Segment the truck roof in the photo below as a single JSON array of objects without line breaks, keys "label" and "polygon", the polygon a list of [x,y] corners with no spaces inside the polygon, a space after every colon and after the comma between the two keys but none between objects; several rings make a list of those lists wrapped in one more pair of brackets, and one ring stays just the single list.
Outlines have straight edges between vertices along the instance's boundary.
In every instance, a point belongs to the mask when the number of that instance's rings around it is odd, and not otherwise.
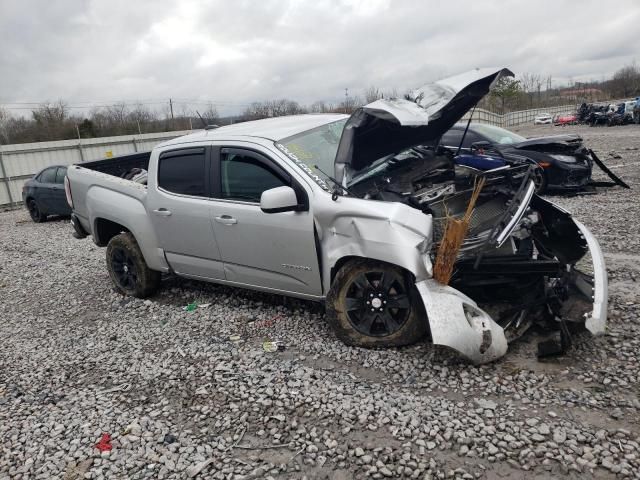
[{"label": "truck roof", "polygon": [[317,127],[343,119],[347,119],[349,115],[329,113],[330,114],[309,114],[278,117],[238,123],[209,130],[200,130],[188,135],[175,138],[161,144],[160,146],[165,146],[204,140],[223,140],[231,137],[235,138],[244,136],[249,137],[258,137],[270,140],[277,141]]}]

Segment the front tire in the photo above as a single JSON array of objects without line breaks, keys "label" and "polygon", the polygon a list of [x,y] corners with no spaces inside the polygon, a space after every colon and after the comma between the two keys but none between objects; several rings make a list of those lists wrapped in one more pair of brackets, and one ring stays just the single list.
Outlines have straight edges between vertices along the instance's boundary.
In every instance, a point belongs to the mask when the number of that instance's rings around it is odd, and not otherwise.
[{"label": "front tire", "polygon": [[27,204],[27,206],[30,216],[35,223],[41,223],[46,221],[47,215],[42,213],[35,200],[34,199],[30,199]]},{"label": "front tire", "polygon": [[145,298],[153,294],[159,288],[161,273],[148,268],[141,251],[133,235],[128,232],[115,235],[107,244],[106,259],[107,267],[111,280],[118,291],[125,295],[141,298]]},{"label": "front tire", "polygon": [[327,317],[338,338],[346,344],[370,348],[375,347],[394,347],[412,344],[423,338],[428,331],[428,322],[425,310],[415,285],[407,273],[398,267],[378,261],[360,259],[348,262],[337,273],[327,297]]},{"label": "front tire", "polygon": [[546,192],[548,183],[545,171],[541,167],[537,166],[536,167],[533,173],[533,179],[535,187],[535,194],[541,195]]}]

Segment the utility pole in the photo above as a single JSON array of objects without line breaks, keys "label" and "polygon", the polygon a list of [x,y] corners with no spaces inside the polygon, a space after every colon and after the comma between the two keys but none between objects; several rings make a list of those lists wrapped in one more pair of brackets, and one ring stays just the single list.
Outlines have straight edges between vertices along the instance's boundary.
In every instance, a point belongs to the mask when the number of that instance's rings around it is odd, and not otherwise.
[{"label": "utility pole", "polygon": [[345,113],[349,113],[348,110],[348,88],[345,88]]},{"label": "utility pole", "polygon": [[175,127],[174,126],[174,117],[172,100],[170,97],[169,102],[171,118],[171,128]]}]

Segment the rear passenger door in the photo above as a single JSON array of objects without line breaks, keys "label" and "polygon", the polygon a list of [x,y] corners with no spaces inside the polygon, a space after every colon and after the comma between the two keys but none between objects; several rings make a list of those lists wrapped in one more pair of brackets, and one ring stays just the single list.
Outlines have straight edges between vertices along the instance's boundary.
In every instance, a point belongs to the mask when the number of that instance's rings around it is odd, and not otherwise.
[{"label": "rear passenger door", "polygon": [[309,204],[308,193],[303,186],[265,152],[252,148],[220,148],[218,159],[214,157],[212,175],[214,185],[211,212],[214,229],[224,263],[226,280],[271,290],[321,296],[320,274],[315,242],[313,215],[310,210],[267,214],[260,209],[260,196],[266,190],[282,186],[291,186],[298,194],[298,202]]},{"label": "rear passenger door", "polygon": [[148,208],[159,242],[172,269],[180,274],[197,278],[224,279],[224,269],[210,219],[210,194],[211,190],[210,173],[210,147],[189,147],[163,151],[159,156],[155,179],[149,179],[148,194]]}]

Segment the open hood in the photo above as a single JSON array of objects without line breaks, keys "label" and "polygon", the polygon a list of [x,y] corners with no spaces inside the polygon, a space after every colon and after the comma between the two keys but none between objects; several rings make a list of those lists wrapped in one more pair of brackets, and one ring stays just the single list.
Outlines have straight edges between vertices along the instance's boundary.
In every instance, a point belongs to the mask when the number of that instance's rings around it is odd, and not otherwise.
[{"label": "open hood", "polygon": [[387,155],[400,152],[414,146],[430,143],[438,139],[458,121],[469,110],[488,93],[492,85],[502,76],[514,76],[509,69],[484,68],[474,70],[429,84],[410,92],[409,99],[377,100],[356,110],[347,121],[340,140],[335,161],[335,178],[342,183],[346,173],[348,179],[354,173],[370,165],[376,160]]}]

